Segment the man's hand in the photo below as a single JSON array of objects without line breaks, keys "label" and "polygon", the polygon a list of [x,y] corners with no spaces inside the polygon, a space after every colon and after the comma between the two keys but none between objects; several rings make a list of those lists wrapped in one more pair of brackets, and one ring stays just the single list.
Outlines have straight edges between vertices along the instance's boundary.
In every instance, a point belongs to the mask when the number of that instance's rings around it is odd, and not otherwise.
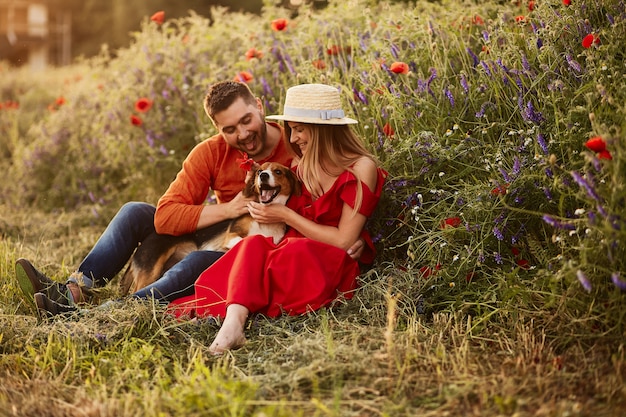
[{"label": "man's hand", "polygon": [[243,192],[239,192],[230,202],[226,203],[227,207],[228,218],[234,219],[244,214],[248,214],[248,204],[252,201],[254,201],[254,197],[249,197],[247,198],[243,196]]},{"label": "man's hand", "polygon": [[360,237],[347,251],[348,254],[352,259],[357,260],[360,258],[363,252],[365,246],[364,244],[364,240]]}]

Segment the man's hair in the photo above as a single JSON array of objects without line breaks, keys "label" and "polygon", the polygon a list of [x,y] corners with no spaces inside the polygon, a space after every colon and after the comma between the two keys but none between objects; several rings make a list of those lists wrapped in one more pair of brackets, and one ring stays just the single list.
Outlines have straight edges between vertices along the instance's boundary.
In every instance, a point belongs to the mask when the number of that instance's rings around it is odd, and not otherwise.
[{"label": "man's hair", "polygon": [[247,85],[244,83],[236,81],[225,81],[216,83],[210,86],[203,103],[206,114],[214,121],[214,116],[218,113],[225,110],[233,104],[238,98],[242,98],[247,104],[256,104],[256,98]]}]

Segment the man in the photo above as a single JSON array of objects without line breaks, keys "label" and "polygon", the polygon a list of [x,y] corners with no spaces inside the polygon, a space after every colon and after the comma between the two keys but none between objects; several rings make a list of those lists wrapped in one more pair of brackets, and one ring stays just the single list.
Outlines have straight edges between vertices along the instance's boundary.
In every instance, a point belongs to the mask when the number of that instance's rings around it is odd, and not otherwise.
[{"label": "man", "polygon": [[[139,244],[151,233],[182,235],[246,213],[248,201],[242,194],[246,173],[239,165],[244,153],[260,164],[270,160],[290,166],[292,156],[284,139],[284,130],[279,124],[265,121],[262,103],[243,82],[228,81],[217,83],[211,86],[204,100],[205,111],[218,131],[216,135],[197,145],[186,158],[179,173],[155,207],[147,203],[135,202],[126,203],[111,221],[91,251],[64,285],[50,279],[40,272],[26,259],[16,260],[16,275],[22,291],[30,298],[34,298],[38,308],[54,314],[74,310],[73,304],[84,301],[90,289],[103,286],[122,270]],[[169,301],[193,293],[195,279],[223,254],[218,252],[197,251],[190,254],[172,268],[156,283],[157,287],[138,292],[134,296],[149,297]],[[363,245],[360,240],[348,251],[358,257]],[[211,190],[214,194],[218,204],[204,204]]]}]

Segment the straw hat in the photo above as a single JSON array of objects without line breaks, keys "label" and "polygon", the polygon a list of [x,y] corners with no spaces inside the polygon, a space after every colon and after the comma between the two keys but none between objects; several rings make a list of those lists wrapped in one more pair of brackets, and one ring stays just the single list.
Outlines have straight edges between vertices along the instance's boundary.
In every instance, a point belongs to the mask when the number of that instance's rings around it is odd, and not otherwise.
[{"label": "straw hat", "polygon": [[268,119],[317,124],[341,125],[354,124],[358,123],[358,121],[345,116],[341,103],[339,90],[332,86],[321,84],[303,84],[289,88],[286,93],[283,115],[273,115],[265,117]]}]

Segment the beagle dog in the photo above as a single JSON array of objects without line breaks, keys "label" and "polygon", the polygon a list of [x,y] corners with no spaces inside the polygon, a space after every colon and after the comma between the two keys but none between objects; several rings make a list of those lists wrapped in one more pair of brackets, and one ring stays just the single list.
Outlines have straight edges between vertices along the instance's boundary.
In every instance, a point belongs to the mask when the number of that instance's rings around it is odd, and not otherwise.
[{"label": "beagle dog", "polygon": [[[164,235],[153,233],[143,241],[132,256],[129,266],[120,281],[120,287],[122,294],[135,292],[159,279],[166,271],[193,251],[204,250],[226,252],[246,236],[258,234],[273,238],[274,243],[279,243],[284,236],[287,226],[283,223],[258,223],[247,213],[235,219],[226,220],[186,235],[178,236]],[[267,162],[255,169],[244,186],[243,195],[247,197],[254,197],[262,204],[286,204],[291,195],[300,195],[301,185],[292,170],[278,163]]]}]

